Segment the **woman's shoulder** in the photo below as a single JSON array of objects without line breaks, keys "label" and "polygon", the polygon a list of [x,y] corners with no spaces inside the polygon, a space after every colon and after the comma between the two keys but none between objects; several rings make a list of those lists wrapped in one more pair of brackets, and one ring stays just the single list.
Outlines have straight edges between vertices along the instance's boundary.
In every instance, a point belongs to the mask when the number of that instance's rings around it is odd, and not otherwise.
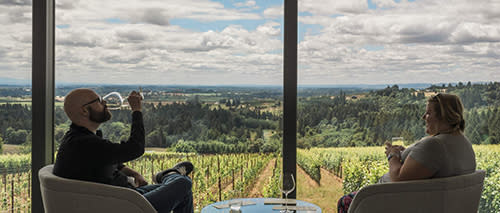
[{"label": "woman's shoulder", "polygon": [[412,150],[425,150],[429,149],[436,150],[441,150],[443,147],[443,140],[440,138],[436,136],[428,136],[421,139],[421,140],[415,143]]},{"label": "woman's shoulder", "polygon": [[427,143],[437,143],[441,141],[443,139],[437,136],[440,136],[438,135],[436,136],[427,136],[423,138],[418,142],[414,145],[423,145]]},{"label": "woman's shoulder", "polygon": [[441,134],[434,137],[436,139],[443,142],[444,143],[450,143],[452,142],[456,144],[457,142],[461,142],[465,143],[466,142],[470,143],[470,142],[466,136],[464,134],[460,133],[455,133],[457,134]]}]

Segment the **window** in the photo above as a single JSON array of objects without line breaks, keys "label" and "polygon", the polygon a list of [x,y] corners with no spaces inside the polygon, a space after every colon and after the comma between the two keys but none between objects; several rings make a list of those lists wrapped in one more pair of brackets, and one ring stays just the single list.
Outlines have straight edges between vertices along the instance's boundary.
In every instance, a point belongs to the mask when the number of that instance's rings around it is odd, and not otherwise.
[{"label": "window", "polygon": [[[423,103],[423,96],[440,91],[452,92],[460,95],[469,111],[467,115],[467,123],[476,128],[467,128],[466,133],[474,143],[487,144],[497,144],[498,96],[498,64],[494,59],[498,57],[498,27],[492,23],[498,23],[496,13],[498,5],[494,3],[471,5],[464,1],[450,4],[415,1],[362,1],[345,3],[339,2],[323,2],[319,5],[312,1],[299,1],[299,38],[298,49],[294,52],[299,55],[298,133],[297,145],[301,148],[309,146],[323,146],[322,142],[327,142],[326,146],[377,145],[387,140],[404,140],[398,143],[410,142],[422,136],[422,131],[419,127],[418,109]],[[130,79],[150,78],[155,82],[154,76],[128,72],[140,63],[145,69],[153,63],[142,63],[145,57],[133,51],[126,57],[116,54],[107,54],[94,61],[83,60],[94,74],[77,76],[83,82],[111,80],[116,81],[131,73]],[[333,110],[321,108],[321,103],[331,104],[360,104],[371,98],[383,103],[387,113],[369,113],[354,115],[347,113],[335,115]],[[92,44],[98,40],[79,40],[79,38],[91,38],[74,31],[73,38],[58,44],[58,48],[64,46],[78,46],[88,52],[88,58],[93,58]],[[61,55],[60,67],[69,70],[66,74],[57,72],[57,79],[70,79],[77,69],[71,63],[73,52],[60,49],[67,55]],[[327,163],[316,164],[314,168],[321,174],[326,171],[344,177],[347,167],[340,167],[338,155],[333,155],[332,160],[338,163],[332,167],[320,169]],[[163,15],[160,10],[150,9],[148,13],[137,14],[134,24],[146,24],[136,20],[142,20],[165,25],[156,18]],[[123,27],[121,37],[127,39],[121,41],[129,47],[134,45],[134,41],[144,39],[144,32],[133,32]],[[404,110],[412,111],[410,123],[387,122],[392,115],[402,116]],[[495,170],[497,158],[478,158],[479,168]],[[404,95],[408,95],[405,100],[415,98],[413,105],[405,105],[406,109],[395,113],[403,103],[396,102],[393,96]],[[484,156],[497,156],[495,146],[481,146],[475,151]],[[59,33],[72,27],[64,17],[57,15],[57,29]],[[491,204],[496,198],[492,196],[482,199],[481,208],[486,211],[496,211]],[[109,24],[122,25],[125,18],[110,14],[111,18],[104,20]],[[206,80],[196,75],[185,75],[183,71],[178,84],[191,80]],[[57,2],[60,11],[69,10],[78,3],[64,2]],[[105,63],[119,63],[120,71],[109,70]],[[309,195],[301,193],[301,179],[298,183],[298,199],[308,199]],[[492,194],[497,191],[494,185],[487,185],[484,193]],[[369,176],[374,181],[385,169],[378,169]],[[102,78],[98,73],[103,70],[118,73]],[[261,4],[248,1],[239,5],[250,8]],[[375,125],[376,129],[365,128],[374,120],[386,125]],[[312,112],[310,105],[319,103],[317,109],[323,113]],[[63,94],[64,80],[55,94]],[[491,183],[498,183],[494,175],[488,177]],[[224,75],[213,81],[221,81],[230,77]],[[6,55],[6,51],[2,45],[0,56]],[[209,45],[219,44],[207,39]],[[302,175],[303,180],[308,178],[313,175]],[[171,27],[181,23],[169,22]],[[45,95],[52,96],[51,92],[49,88]],[[144,88],[146,92],[152,92],[152,88]],[[368,88],[355,85],[368,84]],[[199,63],[198,68],[208,64]],[[49,134],[48,126],[43,132]],[[412,128],[404,128],[400,125],[407,125]],[[342,86],[332,88],[330,84]],[[328,193],[325,197],[336,197]],[[85,5],[92,8],[92,2]],[[155,52],[161,55],[169,52]],[[358,185],[345,190],[361,187]],[[93,25],[97,29],[103,25]],[[212,31],[222,32],[221,28]],[[413,83],[426,83],[421,86]],[[36,152],[44,151],[37,147]],[[332,207],[323,207],[325,211]],[[33,85],[36,89],[44,88]],[[187,58],[176,58],[181,61]],[[105,88],[110,91],[116,88]],[[136,64],[124,63],[132,61]],[[379,96],[384,100],[376,100]]]},{"label": "window", "polygon": [[0,45],[0,115],[1,121],[0,126],[0,196],[2,200],[0,204],[0,211],[17,211],[22,212],[30,210],[30,196],[31,190],[29,183],[32,177],[31,170],[31,103],[31,32],[32,20],[31,3],[26,1],[17,2],[7,1],[0,2],[0,22],[3,27],[2,33],[0,37],[2,41]]},{"label": "window", "polygon": [[[495,118],[485,119],[490,116],[498,116],[498,103],[497,98],[500,76],[498,71],[498,26],[491,15],[497,3],[476,5],[466,1],[441,2],[411,1],[320,1],[300,0],[299,4],[298,91],[298,126],[297,133],[298,157],[298,183],[311,181],[310,185],[299,185],[296,197],[317,203],[327,212],[337,211],[334,204],[343,195],[375,182],[388,171],[383,144],[389,142],[407,146],[417,141],[426,135],[421,117],[425,110],[425,99],[440,91],[460,95],[466,109],[466,134],[474,145],[479,170],[493,167],[490,151],[497,153],[499,147],[484,144],[496,144]],[[490,204],[494,196],[486,194],[494,190],[486,184],[480,208],[485,212],[496,211]],[[485,179],[494,182],[498,181],[494,174]],[[315,199],[322,196],[329,199]]]},{"label": "window", "polygon": [[[60,143],[70,124],[61,107],[63,98],[70,90],[80,87],[90,87],[102,96],[111,92],[118,92],[124,97],[133,90],[142,90],[144,97],[143,115],[145,123],[147,152],[143,157],[127,164],[150,180],[153,173],[172,166],[178,161],[191,160],[196,167],[193,176],[193,193],[195,209],[199,210],[210,203],[237,197],[279,197],[279,192],[271,175],[279,176],[280,157],[282,128],[280,122],[282,118],[283,46],[283,0],[265,1],[151,1],[146,4],[142,1],[129,1],[126,5],[119,1],[89,1],[81,2],[56,0],[56,66],[55,141]],[[100,126],[105,137],[113,141],[127,140],[130,128],[130,111],[124,107],[113,112],[113,119]]]}]

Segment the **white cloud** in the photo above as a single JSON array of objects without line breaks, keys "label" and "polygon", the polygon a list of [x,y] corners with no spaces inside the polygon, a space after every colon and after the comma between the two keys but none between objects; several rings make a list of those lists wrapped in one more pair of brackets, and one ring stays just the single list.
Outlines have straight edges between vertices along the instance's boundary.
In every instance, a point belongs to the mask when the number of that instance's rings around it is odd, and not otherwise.
[{"label": "white cloud", "polygon": [[268,35],[271,36],[277,36],[281,35],[281,26],[279,23],[275,22],[269,22],[265,24],[257,27],[257,31]]},{"label": "white cloud", "polygon": [[79,7],[83,7],[85,5],[79,5],[80,1],[81,0],[59,0],[55,1],[56,6],[56,10],[61,10],[61,9],[65,10],[78,9]]},{"label": "white cloud", "polygon": [[[314,15],[298,18],[302,24],[319,24],[323,27],[320,33],[306,34],[299,46],[300,83],[309,84],[355,84],[360,82],[371,83],[395,83],[430,82],[483,81],[500,80],[494,73],[498,70],[499,63],[495,62],[499,55],[497,48],[500,43],[500,27],[497,13],[492,8],[498,8],[499,3],[491,1],[476,3],[464,0],[456,0],[444,2],[424,0],[414,2],[372,1],[381,9],[371,10],[363,10],[359,7],[358,13],[342,13],[339,9],[325,10],[325,3],[318,1],[304,1],[305,7],[298,9]],[[375,46],[376,50],[371,49]]]},{"label": "white cloud", "polygon": [[266,9],[265,9],[263,13],[264,17],[269,18],[276,18],[283,17],[284,13],[284,5],[282,5],[280,6],[271,7]]},{"label": "white cloud", "polygon": [[248,0],[244,2],[238,2],[234,4],[237,7],[243,7],[251,9],[258,9],[259,7],[256,2],[257,1],[252,0]]},{"label": "white cloud", "polygon": [[315,15],[324,15],[347,14],[358,14],[366,12],[368,9],[368,4],[366,0],[340,0],[336,1],[328,0],[300,0],[299,3],[299,11],[306,11],[311,13]]},{"label": "white cloud", "polygon": [[392,8],[397,6],[397,3],[393,0],[372,0],[373,3],[379,8]]},{"label": "white cloud", "polygon": [[496,25],[486,24],[474,23],[466,22],[458,25],[452,34],[451,32],[450,39],[451,42],[461,43],[484,42],[500,42],[500,25]]},{"label": "white cloud", "polygon": [[147,9],[137,11],[138,13],[132,15],[135,16],[130,19],[134,23],[138,23],[142,22],[159,25],[168,25],[169,23],[169,16],[166,14],[169,13],[165,10],[160,8],[145,8]]},{"label": "white cloud", "polygon": [[23,5],[25,6],[33,4],[31,0],[2,0],[1,2],[0,0],[0,5],[17,5],[15,6]]}]

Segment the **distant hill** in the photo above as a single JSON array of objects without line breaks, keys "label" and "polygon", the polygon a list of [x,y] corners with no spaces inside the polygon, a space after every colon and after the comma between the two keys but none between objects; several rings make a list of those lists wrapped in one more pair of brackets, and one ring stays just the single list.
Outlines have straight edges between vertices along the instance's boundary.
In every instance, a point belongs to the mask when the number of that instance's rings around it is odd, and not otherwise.
[{"label": "distant hill", "polygon": [[31,85],[31,79],[23,79],[5,78],[0,78],[0,85],[9,85],[22,86]]},{"label": "distant hill", "polygon": [[[132,84],[128,85],[118,84],[97,84],[91,83],[87,84],[77,83],[60,82],[56,82],[56,87],[59,88],[65,87],[69,88],[88,87],[135,87],[141,86],[144,88],[150,87],[151,88],[202,88],[206,89],[211,88],[262,88],[281,89],[283,85],[162,85]],[[363,90],[383,89],[389,86],[393,86],[395,84],[391,84],[345,84],[333,85],[335,84],[327,85],[298,85],[298,89],[307,89],[316,88],[320,89],[329,88]],[[31,79],[26,79],[4,78],[0,77],[0,86],[31,86]],[[450,84],[454,86],[458,83],[407,83],[405,84],[396,84],[400,88],[404,88],[423,89],[428,88],[433,85],[446,85]],[[489,82],[471,82],[477,84],[483,84]]]},{"label": "distant hill", "polygon": [[[387,87],[388,86],[392,86],[395,84],[344,84],[340,85],[298,85],[298,88],[343,88],[362,89],[383,89]],[[434,84],[428,83],[413,83],[409,84],[397,84],[399,88],[408,88],[421,89],[430,87],[430,86]],[[442,84],[438,84],[436,85],[440,85]]]}]

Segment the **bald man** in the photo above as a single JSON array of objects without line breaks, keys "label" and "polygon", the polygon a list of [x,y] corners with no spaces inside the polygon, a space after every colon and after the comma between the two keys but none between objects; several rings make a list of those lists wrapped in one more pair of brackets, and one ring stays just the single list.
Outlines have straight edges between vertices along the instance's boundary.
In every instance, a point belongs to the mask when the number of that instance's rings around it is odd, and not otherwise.
[{"label": "bald man", "polygon": [[[126,142],[114,143],[102,138],[102,134],[98,129],[101,124],[111,119],[112,115],[107,108],[106,102],[91,89],[74,89],[65,97],[64,106],[65,113],[72,122],[69,130],[65,135],[59,148],[54,168],[54,174],[61,177],[101,183],[130,188],[134,189],[143,195],[155,208],[158,212],[193,213],[193,207],[191,187],[191,179],[187,176],[195,167],[189,162],[182,162],[169,169],[155,175],[154,180],[157,184],[148,184],[142,175],[130,168],[126,167],[123,163],[133,160],[141,156],[145,150],[145,133],[141,109],[142,105],[142,96],[136,91],[131,92],[128,98],[128,102],[132,111],[132,123],[130,136]],[[133,177],[135,183],[129,183],[129,177]]]}]

